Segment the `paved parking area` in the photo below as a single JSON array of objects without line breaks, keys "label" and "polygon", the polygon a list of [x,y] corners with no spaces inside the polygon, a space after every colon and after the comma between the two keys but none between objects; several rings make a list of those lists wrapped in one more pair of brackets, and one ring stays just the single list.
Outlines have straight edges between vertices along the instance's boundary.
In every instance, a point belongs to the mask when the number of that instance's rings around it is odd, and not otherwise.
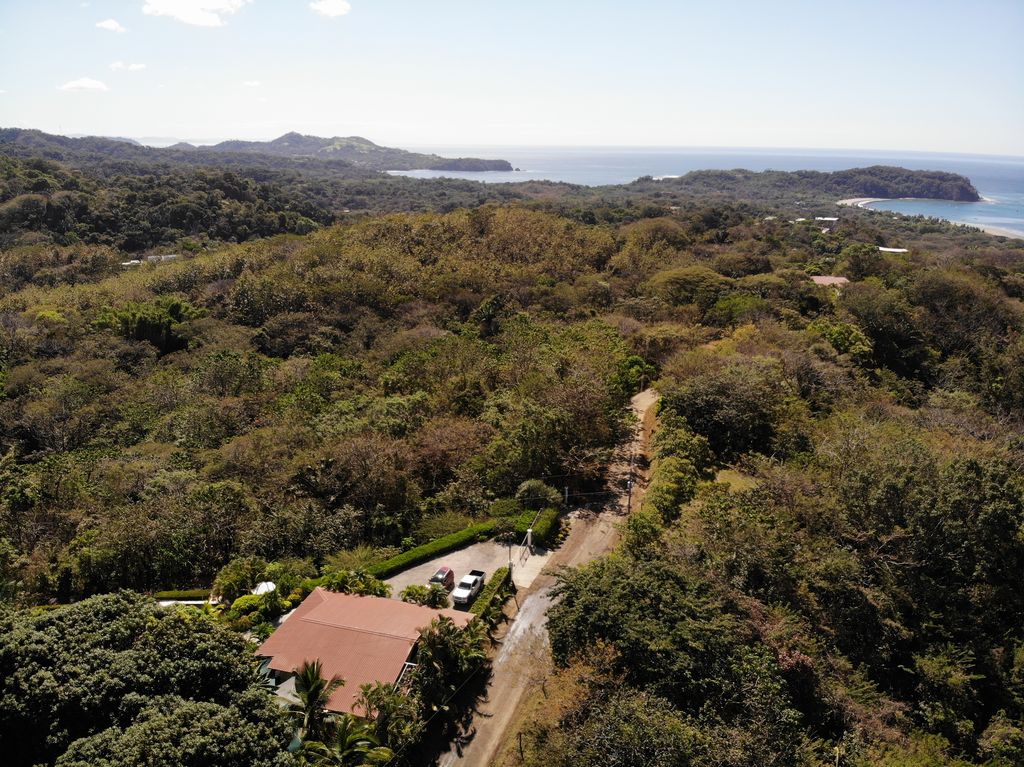
[{"label": "paved parking area", "polygon": [[550,557],[550,552],[537,548],[533,554],[518,545],[509,546],[491,541],[485,541],[444,555],[404,571],[386,580],[392,587],[392,595],[395,599],[405,587],[412,584],[426,584],[439,567],[445,565],[454,569],[456,582],[472,569],[483,570],[489,580],[495,570],[508,565],[511,557],[513,568],[513,580],[518,588],[528,588],[543,569]]}]

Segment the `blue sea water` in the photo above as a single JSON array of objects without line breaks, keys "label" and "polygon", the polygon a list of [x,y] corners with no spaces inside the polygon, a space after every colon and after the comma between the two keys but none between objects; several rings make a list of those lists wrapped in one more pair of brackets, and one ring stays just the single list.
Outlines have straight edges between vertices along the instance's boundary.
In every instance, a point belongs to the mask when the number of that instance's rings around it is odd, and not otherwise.
[{"label": "blue sea water", "polygon": [[534,180],[560,181],[591,186],[626,183],[642,176],[674,176],[701,169],[798,170],[830,171],[876,164],[894,165],[912,169],[948,171],[968,176],[986,200],[978,203],[958,203],[924,200],[892,200],[871,204],[872,208],[890,210],[911,215],[923,215],[982,226],[994,226],[1024,235],[1024,157],[869,151],[670,148],[465,147],[461,146],[416,147],[446,156],[469,156],[506,159],[518,170],[507,172],[408,171],[395,173],[422,178],[451,177],[495,183]]}]

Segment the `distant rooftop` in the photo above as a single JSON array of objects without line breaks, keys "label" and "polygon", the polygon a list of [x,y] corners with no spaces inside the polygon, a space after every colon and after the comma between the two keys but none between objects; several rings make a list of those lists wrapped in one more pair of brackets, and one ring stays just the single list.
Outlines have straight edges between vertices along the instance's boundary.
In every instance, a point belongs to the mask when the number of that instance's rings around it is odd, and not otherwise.
[{"label": "distant rooftop", "polygon": [[849,283],[849,279],[841,276],[812,276],[811,279],[816,284],[824,286],[842,286]]}]

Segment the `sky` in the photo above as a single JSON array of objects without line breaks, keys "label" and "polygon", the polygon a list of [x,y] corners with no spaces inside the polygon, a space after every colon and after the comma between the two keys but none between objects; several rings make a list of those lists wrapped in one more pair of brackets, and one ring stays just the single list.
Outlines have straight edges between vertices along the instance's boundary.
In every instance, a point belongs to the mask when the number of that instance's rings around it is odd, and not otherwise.
[{"label": "sky", "polygon": [[315,135],[360,135],[393,146],[661,146],[835,148],[1024,155],[1024,0],[814,0],[605,1],[601,0],[14,0],[0,0],[0,125],[59,133],[214,141],[228,138],[269,139],[292,130]]}]

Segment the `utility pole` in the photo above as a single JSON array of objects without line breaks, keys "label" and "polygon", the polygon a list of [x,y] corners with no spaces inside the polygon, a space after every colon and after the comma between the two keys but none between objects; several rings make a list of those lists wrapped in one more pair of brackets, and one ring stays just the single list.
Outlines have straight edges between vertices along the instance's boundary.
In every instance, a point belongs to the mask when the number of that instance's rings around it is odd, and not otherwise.
[{"label": "utility pole", "polygon": [[566,485],[564,488],[564,502],[566,509],[568,509],[569,501],[569,487]]},{"label": "utility pole", "polygon": [[631,500],[633,485],[633,469],[634,453],[631,452],[629,459],[629,470],[627,482],[627,515],[631,514]]}]

